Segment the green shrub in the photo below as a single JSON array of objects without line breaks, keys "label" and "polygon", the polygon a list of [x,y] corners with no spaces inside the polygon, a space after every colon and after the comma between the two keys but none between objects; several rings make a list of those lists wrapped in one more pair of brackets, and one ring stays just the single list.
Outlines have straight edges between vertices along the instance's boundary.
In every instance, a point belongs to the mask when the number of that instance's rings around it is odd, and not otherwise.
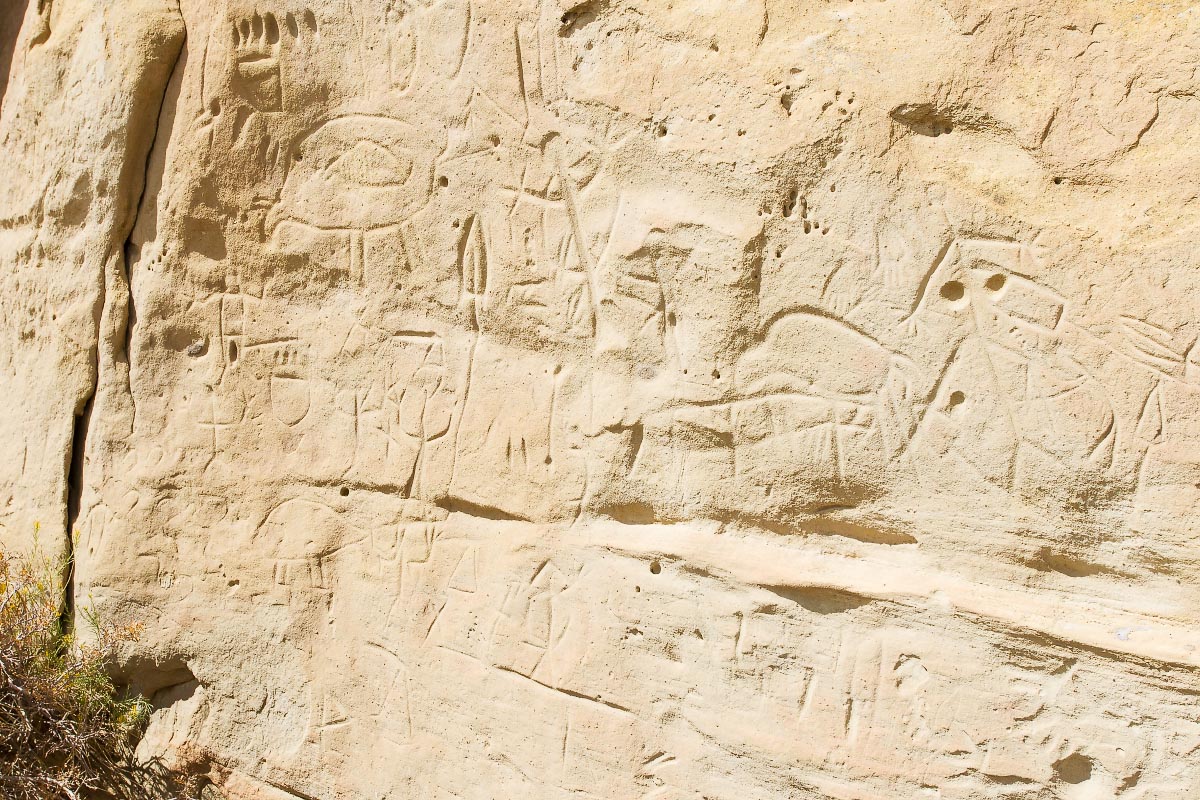
[{"label": "green shrub", "polygon": [[142,698],[122,696],[105,671],[118,644],[138,638],[139,629],[107,625],[86,608],[77,613],[89,629],[86,643],[65,628],[61,585],[69,570],[57,568],[41,555],[21,559],[0,551],[0,796],[8,800],[42,800],[129,796],[119,788],[128,784],[132,750],[151,708]]}]

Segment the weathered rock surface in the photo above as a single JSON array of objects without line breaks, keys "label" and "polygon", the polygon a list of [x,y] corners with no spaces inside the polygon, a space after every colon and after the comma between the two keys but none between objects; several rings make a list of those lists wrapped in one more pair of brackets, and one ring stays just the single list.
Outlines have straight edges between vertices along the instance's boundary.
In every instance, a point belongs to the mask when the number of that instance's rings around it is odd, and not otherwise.
[{"label": "weathered rock surface", "polygon": [[147,625],[120,669],[160,706],[142,748],[208,774],[207,798],[408,798],[1194,798],[1200,795],[1200,266],[1196,254],[1200,168],[1200,12],[1189,2],[1050,0],[674,0],[17,0],[0,10],[0,382],[0,535],[8,545],[74,549],[74,592],[113,618]]}]

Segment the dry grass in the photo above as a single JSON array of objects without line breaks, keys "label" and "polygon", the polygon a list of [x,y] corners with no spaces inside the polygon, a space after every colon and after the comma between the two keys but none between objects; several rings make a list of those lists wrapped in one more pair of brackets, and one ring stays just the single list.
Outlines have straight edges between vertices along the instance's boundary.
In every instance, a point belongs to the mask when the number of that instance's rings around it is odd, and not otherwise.
[{"label": "dry grass", "polygon": [[87,625],[86,643],[65,629],[60,585],[67,572],[42,557],[19,558],[0,552],[0,796],[8,800],[58,800],[82,798],[169,798],[170,776],[144,765],[136,766],[131,754],[151,710],[143,698],[123,696],[105,671],[118,644],[138,638],[139,629],[107,625],[88,609],[79,610],[80,625]]}]

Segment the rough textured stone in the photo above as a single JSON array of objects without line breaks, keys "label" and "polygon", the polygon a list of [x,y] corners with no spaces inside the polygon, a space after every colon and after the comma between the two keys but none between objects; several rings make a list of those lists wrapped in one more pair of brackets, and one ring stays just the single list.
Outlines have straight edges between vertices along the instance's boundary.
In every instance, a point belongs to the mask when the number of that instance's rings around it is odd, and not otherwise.
[{"label": "rough textured stone", "polygon": [[589,0],[20,0],[0,11],[0,379],[0,536],[75,554],[74,596],[147,631],[118,666],[159,707],[142,748],[209,775],[205,798],[1004,798],[1192,798],[1200,796],[1200,549],[1200,267],[1196,259],[1200,13],[1185,1],[883,0]]}]

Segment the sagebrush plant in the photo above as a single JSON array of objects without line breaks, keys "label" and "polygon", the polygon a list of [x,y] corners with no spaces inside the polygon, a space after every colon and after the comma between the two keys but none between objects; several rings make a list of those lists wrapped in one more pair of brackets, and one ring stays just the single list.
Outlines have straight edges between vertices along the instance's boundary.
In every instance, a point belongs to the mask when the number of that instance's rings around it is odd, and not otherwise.
[{"label": "sagebrush plant", "polygon": [[76,616],[88,629],[84,638],[67,629],[61,587],[70,577],[70,563],[56,564],[39,553],[20,557],[0,551],[0,796],[8,800],[52,800],[122,796],[119,787],[126,785],[133,747],[151,709],[144,699],[121,694],[106,671],[119,644],[137,639],[139,627],[108,625],[89,608],[79,608]]}]

